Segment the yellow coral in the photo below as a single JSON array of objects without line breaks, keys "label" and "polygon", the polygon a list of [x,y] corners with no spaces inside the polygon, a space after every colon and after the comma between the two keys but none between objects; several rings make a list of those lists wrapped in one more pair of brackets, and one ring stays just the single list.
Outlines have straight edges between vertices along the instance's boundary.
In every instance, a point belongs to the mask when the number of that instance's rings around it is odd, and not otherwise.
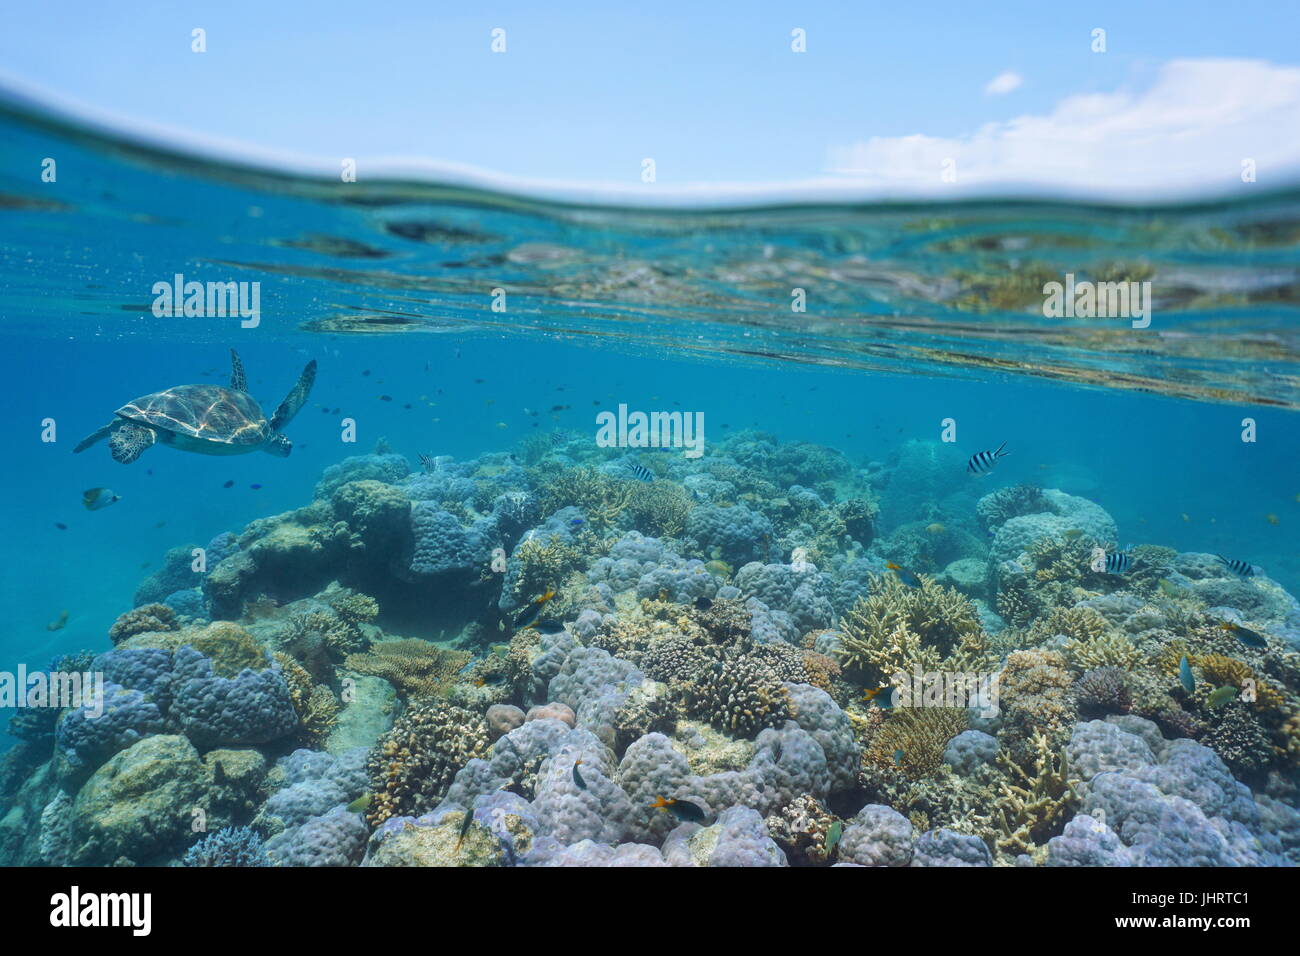
[{"label": "yellow coral", "polygon": [[631,502],[637,483],[619,480],[592,467],[562,467],[542,473],[537,493],[541,513],[548,514],[568,506],[577,506],[592,524],[598,527],[606,527],[614,523]]},{"label": "yellow coral", "polygon": [[920,588],[908,588],[894,574],[881,578],[872,576],[869,583],[870,596],[859,599],[840,622],[841,642],[837,652],[846,664],[863,670],[869,680],[883,680],[901,671],[908,672],[919,666],[923,672],[937,669],[944,656],[955,651],[967,653],[984,646],[984,638],[978,613],[968,599],[959,592],[923,577]]},{"label": "yellow coral", "polygon": [[1011,777],[1011,782],[1000,784],[1000,795],[987,817],[976,816],[975,821],[995,831],[995,846],[1010,855],[1027,854],[1041,865],[1045,856],[1047,840],[1059,834],[1078,801],[1075,787],[1081,781],[1071,776],[1065,748],[1055,749],[1046,734],[1036,733],[1031,741],[1036,752],[1033,773],[1026,772],[1006,751],[999,754],[998,765]]},{"label": "yellow coral", "polygon": [[455,680],[458,673],[473,657],[468,651],[453,651],[419,639],[395,639],[374,643],[368,652],[349,654],[345,662],[347,667],[360,673],[382,678],[394,685],[400,695],[407,697],[430,697],[443,695]]},{"label": "yellow coral", "polygon": [[892,711],[872,735],[863,757],[864,768],[868,774],[880,770],[901,772],[909,778],[916,779],[935,772],[942,765],[944,751],[949,741],[969,727],[969,711],[964,708],[934,707],[905,707]]},{"label": "yellow coral", "polygon": [[1071,664],[1076,670],[1085,671],[1096,667],[1113,666],[1131,670],[1143,659],[1141,653],[1128,639],[1113,633],[1108,633],[1095,638],[1081,641],[1076,640],[1066,643],[1063,649]]},{"label": "yellow coral", "polygon": [[279,665],[289,690],[291,701],[300,721],[300,739],[303,744],[313,749],[320,749],[338,720],[339,703],[332,691],[325,684],[314,684],[310,674],[295,660],[283,652],[275,652],[272,656]]},{"label": "yellow coral", "polygon": [[1240,689],[1245,688],[1247,680],[1254,683],[1255,707],[1262,710],[1272,710],[1279,709],[1284,705],[1285,699],[1276,689],[1259,677],[1250,666],[1239,660],[1220,654],[1211,653],[1193,656],[1190,661],[1200,668],[1207,682],[1214,686],[1231,685]]}]

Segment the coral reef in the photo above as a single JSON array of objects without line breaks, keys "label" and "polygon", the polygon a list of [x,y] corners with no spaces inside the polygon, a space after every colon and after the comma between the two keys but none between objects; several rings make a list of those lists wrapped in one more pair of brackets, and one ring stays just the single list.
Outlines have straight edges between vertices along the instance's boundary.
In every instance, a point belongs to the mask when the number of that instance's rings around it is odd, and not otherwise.
[{"label": "coral reef", "polygon": [[94,651],[53,660],[49,670],[102,673],[104,685],[72,706],[22,709],[9,724],[19,743],[0,762],[0,860],[27,865],[292,866],[1012,866],[1294,865],[1300,862],[1300,605],[1262,571],[1242,578],[1213,556],[1138,543],[1125,570],[1096,570],[1097,549],[1113,554],[1119,529],[1098,502],[1029,484],[976,490],[953,447],[908,440],[891,459],[858,464],[837,451],[748,429],[714,443],[700,459],[600,448],[572,433],[534,434],[510,454],[423,457],[419,469],[387,447],[328,466],[305,506],[216,534],[204,550],[177,543]]}]

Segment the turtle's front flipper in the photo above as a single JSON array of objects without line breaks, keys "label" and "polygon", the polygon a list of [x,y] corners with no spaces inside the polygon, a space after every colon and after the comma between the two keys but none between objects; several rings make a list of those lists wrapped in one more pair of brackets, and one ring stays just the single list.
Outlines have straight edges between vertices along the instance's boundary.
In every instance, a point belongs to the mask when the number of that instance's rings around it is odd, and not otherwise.
[{"label": "turtle's front flipper", "polygon": [[93,432],[85,438],[73,449],[73,453],[80,453],[104,438],[108,436],[117,420],[115,420]]},{"label": "turtle's front flipper", "polygon": [[244,392],[248,391],[245,372],[241,361],[236,351],[233,348],[230,350],[232,363],[232,372],[230,386],[233,390]]},{"label": "turtle's front flipper", "polygon": [[295,386],[277,409],[272,418],[270,424],[271,429],[275,432],[281,431],[301,409],[305,403],[315,380],[317,364],[314,359],[307,364]]}]

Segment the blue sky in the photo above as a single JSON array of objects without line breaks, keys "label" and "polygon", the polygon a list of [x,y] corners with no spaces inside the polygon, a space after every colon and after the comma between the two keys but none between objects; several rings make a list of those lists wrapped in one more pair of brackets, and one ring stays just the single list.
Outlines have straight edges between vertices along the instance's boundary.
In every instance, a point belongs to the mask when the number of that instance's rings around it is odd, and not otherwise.
[{"label": "blue sky", "polygon": [[[959,153],[960,172],[996,178],[1031,178],[1060,134],[1060,116],[1077,117],[1069,98],[1102,93],[1102,108],[1141,128],[1151,116],[1179,116],[1206,91],[1241,89],[1203,116],[1189,151],[1196,175],[1231,175],[1239,155],[1278,158],[1294,145],[1300,89],[1300,54],[1293,3],[1251,4],[1248,10],[1208,2],[982,3],[706,3],[662,0],[647,4],[559,3],[316,2],[309,7],[237,0],[197,3],[91,1],[9,5],[0,44],[0,69],[103,112],[295,154],[322,157],[420,157],[452,162],[533,180],[595,181],[637,187],[643,157],[655,158],[659,184],[807,182],[837,177],[907,176],[909,163],[928,184],[935,161]],[[1088,183],[1090,170],[1125,152],[1092,139],[1093,146],[1074,151],[1085,171],[1048,165],[1044,177]],[[1264,103],[1246,128],[1218,133],[1212,126],[1258,102],[1260,88],[1286,91],[1277,102]],[[1168,128],[1130,157],[1143,169],[1176,163],[1153,140],[1188,139]],[[1006,94],[986,93],[990,80],[1009,71],[1020,79]],[[791,53],[790,30],[806,29],[808,53]],[[506,29],[507,53],[490,53],[490,30]],[[208,52],[190,52],[190,30],[206,29]],[[1107,30],[1107,53],[1091,52],[1090,30]],[[1224,156],[1206,156],[1197,143],[1223,143]],[[1134,173],[1118,161],[1110,177],[1130,182]],[[1193,64],[1179,73],[1165,73],[1178,62]]]}]

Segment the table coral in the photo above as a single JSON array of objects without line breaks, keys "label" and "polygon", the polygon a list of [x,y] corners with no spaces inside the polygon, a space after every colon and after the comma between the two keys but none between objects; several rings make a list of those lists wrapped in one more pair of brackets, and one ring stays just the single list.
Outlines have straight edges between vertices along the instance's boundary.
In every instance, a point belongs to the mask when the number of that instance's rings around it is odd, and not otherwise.
[{"label": "table coral", "polygon": [[346,667],[359,673],[383,678],[393,684],[402,698],[442,696],[456,679],[458,674],[473,657],[469,652],[452,650],[418,639],[390,639],[374,642],[366,652],[349,654],[345,660]]}]

